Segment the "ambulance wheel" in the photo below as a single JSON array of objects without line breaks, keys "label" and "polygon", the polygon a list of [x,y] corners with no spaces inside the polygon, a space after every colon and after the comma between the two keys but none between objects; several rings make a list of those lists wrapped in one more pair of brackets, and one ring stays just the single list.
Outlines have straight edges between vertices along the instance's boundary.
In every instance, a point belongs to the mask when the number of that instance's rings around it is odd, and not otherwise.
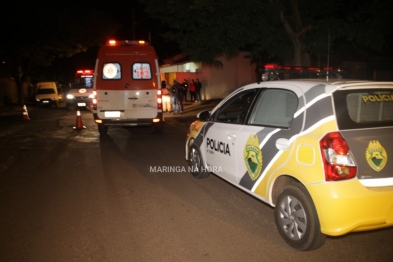
[{"label": "ambulance wheel", "polygon": [[106,135],[108,131],[108,126],[106,126],[102,124],[97,124],[99,134],[102,135]]},{"label": "ambulance wheel", "polygon": [[300,183],[294,183],[286,186],[278,197],[277,200],[274,212],[276,226],[281,236],[288,245],[297,250],[304,251],[317,249],[324,244],[326,237],[320,230],[320,224],[316,210],[310,196],[305,188]]},{"label": "ambulance wheel", "polygon": [[162,134],[163,132],[163,123],[161,120],[160,122],[153,124],[153,129],[155,134]]},{"label": "ambulance wheel", "polygon": [[207,172],[203,164],[203,162],[201,154],[199,148],[194,144],[192,144],[189,149],[188,154],[188,159],[189,169],[191,173],[195,178],[200,179],[207,178],[210,174],[210,172]]}]

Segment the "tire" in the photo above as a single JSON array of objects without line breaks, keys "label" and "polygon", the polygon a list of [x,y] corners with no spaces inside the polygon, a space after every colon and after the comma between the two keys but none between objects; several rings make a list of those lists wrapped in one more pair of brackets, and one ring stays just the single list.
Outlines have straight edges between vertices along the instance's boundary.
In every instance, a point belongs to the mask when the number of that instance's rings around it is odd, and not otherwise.
[{"label": "tire", "polygon": [[108,131],[108,126],[106,126],[102,124],[97,124],[99,134],[102,135],[106,135]]},{"label": "tire", "polygon": [[153,124],[153,129],[155,134],[162,134],[163,132],[163,125],[164,127],[163,121],[161,121],[158,123]]},{"label": "tire", "polygon": [[204,167],[202,157],[199,148],[194,144],[192,144],[189,149],[188,154],[188,162],[191,174],[196,178],[199,179],[207,178],[210,174],[210,172],[207,172]]},{"label": "tire", "polygon": [[320,225],[317,213],[314,205],[306,189],[300,183],[295,183],[286,186],[278,197],[277,200],[274,212],[276,226],[281,236],[288,245],[297,250],[304,251],[317,249],[325,243],[326,236],[320,230]]}]

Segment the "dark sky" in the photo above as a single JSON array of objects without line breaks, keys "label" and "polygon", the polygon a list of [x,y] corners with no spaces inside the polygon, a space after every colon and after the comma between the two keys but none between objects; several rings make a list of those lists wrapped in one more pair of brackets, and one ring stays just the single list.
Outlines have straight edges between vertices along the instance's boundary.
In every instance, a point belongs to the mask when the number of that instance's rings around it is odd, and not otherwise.
[{"label": "dark sky", "polygon": [[[78,1],[78,5],[81,11],[85,10],[86,12],[93,7],[106,13],[122,26],[111,38],[122,40],[142,39],[150,42],[155,48],[160,61],[167,58],[175,55],[180,52],[175,43],[166,43],[160,33],[166,31],[160,26],[158,22],[153,20],[144,12],[142,4],[135,0],[123,1],[125,0],[114,0],[106,2],[96,1]],[[58,75],[63,74],[66,76],[61,76],[61,78],[70,77],[76,70],[86,68],[94,68],[96,56],[99,47],[91,47],[86,52],[80,53],[71,58],[61,59],[54,63],[54,68]]]}]

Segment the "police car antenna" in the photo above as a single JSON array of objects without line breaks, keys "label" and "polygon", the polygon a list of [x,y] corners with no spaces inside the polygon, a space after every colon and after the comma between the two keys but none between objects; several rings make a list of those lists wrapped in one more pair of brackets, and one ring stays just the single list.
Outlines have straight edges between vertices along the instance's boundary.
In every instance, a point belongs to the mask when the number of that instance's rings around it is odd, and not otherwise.
[{"label": "police car antenna", "polygon": [[330,30],[329,28],[328,39],[328,48],[327,63],[327,70],[326,79],[328,82],[329,78],[329,64],[330,52],[329,54],[330,50]]}]

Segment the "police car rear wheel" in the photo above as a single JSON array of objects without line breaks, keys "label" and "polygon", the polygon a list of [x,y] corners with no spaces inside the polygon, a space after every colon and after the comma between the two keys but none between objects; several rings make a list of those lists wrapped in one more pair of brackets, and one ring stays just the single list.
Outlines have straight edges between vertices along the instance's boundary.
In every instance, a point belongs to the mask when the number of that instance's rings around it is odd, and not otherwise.
[{"label": "police car rear wheel", "polygon": [[326,237],[320,230],[320,226],[316,210],[310,196],[304,187],[298,183],[294,183],[286,186],[282,192],[278,197],[274,213],[276,226],[280,234],[287,244],[295,249],[304,251],[316,249],[323,245]]},{"label": "police car rear wheel", "polygon": [[203,165],[202,157],[198,148],[195,144],[194,144],[190,146],[188,153],[188,161],[191,174],[196,178],[200,179],[205,178],[207,178],[210,174],[211,173],[206,171]]}]

